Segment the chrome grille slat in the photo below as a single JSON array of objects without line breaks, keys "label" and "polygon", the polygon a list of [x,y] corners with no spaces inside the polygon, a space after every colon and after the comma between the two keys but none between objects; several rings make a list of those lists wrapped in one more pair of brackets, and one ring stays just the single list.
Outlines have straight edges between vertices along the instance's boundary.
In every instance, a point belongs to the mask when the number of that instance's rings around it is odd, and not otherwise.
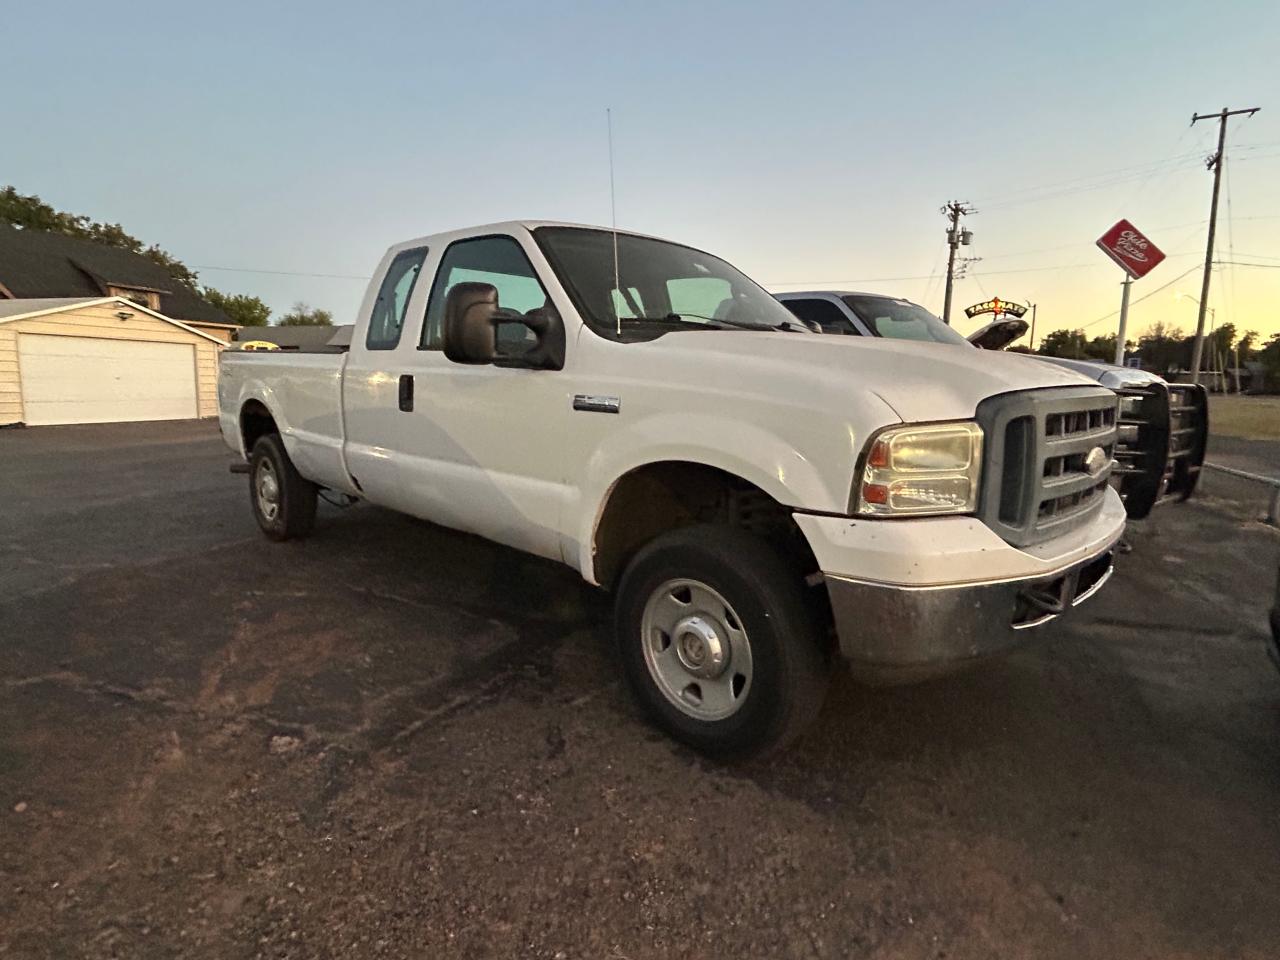
[{"label": "chrome grille slat", "polygon": [[1042,502],[1063,497],[1094,486],[1098,485],[1098,476],[1090,476],[1088,473],[1073,473],[1045,480],[1041,486],[1044,495]]},{"label": "chrome grille slat", "polygon": [[1086,452],[1096,446],[1109,446],[1116,440],[1116,429],[1113,427],[1107,430],[1094,432],[1064,439],[1048,439],[1045,444],[1050,456],[1059,456]]}]

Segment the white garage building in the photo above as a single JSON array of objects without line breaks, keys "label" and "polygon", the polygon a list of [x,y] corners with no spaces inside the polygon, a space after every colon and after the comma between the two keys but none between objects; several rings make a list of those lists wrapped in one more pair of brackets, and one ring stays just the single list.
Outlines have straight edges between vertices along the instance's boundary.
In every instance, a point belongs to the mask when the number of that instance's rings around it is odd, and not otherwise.
[{"label": "white garage building", "polygon": [[112,296],[95,298],[0,299],[0,425],[20,422],[36,425],[183,419],[213,416],[217,413],[218,354],[226,342],[123,297]]}]

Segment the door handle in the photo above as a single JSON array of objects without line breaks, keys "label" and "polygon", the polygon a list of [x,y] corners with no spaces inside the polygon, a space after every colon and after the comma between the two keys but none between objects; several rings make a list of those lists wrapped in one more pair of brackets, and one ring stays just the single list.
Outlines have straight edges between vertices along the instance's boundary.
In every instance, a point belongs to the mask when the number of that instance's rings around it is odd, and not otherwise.
[{"label": "door handle", "polygon": [[414,402],[414,379],[413,375],[403,374],[399,377],[398,392],[398,406],[400,411],[409,412],[413,410]]}]

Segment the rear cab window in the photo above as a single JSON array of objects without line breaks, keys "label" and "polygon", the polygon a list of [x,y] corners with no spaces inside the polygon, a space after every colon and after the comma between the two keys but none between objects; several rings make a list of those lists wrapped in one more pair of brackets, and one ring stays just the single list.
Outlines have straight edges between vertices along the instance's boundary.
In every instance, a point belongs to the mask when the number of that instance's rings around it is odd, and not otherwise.
[{"label": "rear cab window", "polygon": [[427,247],[403,250],[393,258],[384,276],[371,312],[366,338],[366,350],[392,350],[399,344],[408,305],[427,256]]}]

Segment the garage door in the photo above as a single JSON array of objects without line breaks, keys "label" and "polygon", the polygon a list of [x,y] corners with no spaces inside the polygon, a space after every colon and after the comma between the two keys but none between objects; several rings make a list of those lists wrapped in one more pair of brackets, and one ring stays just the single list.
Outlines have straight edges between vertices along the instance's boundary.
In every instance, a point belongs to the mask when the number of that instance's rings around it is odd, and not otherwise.
[{"label": "garage door", "polygon": [[25,422],[36,425],[195,418],[197,414],[197,398],[194,345],[158,342],[28,334],[18,336],[19,364]]}]

